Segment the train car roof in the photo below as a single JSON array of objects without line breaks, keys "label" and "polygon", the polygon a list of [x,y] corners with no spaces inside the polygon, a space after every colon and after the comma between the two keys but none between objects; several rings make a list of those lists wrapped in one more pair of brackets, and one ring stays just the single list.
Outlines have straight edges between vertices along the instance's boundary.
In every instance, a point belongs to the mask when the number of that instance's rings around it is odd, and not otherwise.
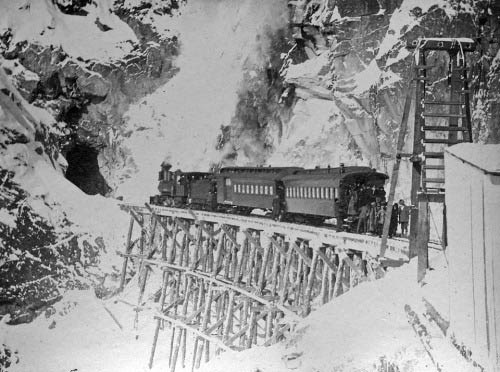
[{"label": "train car roof", "polygon": [[306,170],[310,172],[296,172],[293,174],[283,177],[282,179],[285,184],[290,183],[295,183],[299,182],[304,183],[311,183],[311,186],[321,186],[338,187],[341,181],[352,182],[365,182],[371,179],[381,181],[390,178],[385,174],[377,171],[368,167],[344,167],[344,172],[340,173],[340,168],[325,168]]},{"label": "train car roof", "polygon": [[204,177],[212,175],[214,173],[208,172],[182,172],[180,173],[182,176],[191,177]]},{"label": "train car roof", "polygon": [[242,179],[247,180],[251,179],[257,182],[260,180],[273,180],[280,179],[285,176],[303,168],[295,167],[233,167],[223,168],[220,171],[219,176],[223,176],[228,177],[234,179]]},{"label": "train car roof", "polygon": [[263,167],[224,167],[220,169],[219,173],[272,173],[276,174],[285,171],[289,171],[304,170],[300,167],[267,167],[261,166]]},{"label": "train car roof", "polygon": [[328,174],[344,174],[356,172],[374,172],[374,169],[366,166],[346,166],[342,167],[331,167],[325,168],[303,169],[299,170],[294,174],[309,174],[313,175]]}]

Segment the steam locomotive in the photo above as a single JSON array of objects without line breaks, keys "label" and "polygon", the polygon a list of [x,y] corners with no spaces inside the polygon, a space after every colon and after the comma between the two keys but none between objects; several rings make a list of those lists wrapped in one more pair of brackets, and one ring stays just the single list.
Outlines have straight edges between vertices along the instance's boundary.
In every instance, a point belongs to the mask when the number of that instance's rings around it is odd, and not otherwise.
[{"label": "steam locomotive", "polygon": [[[347,166],[307,169],[299,167],[225,167],[216,172],[192,172],[172,171],[169,163],[163,163],[159,175],[158,195],[150,197],[150,203],[156,205],[249,215],[254,209],[263,210],[275,220],[315,224],[322,224],[326,219],[336,218],[340,228],[351,213],[350,209],[356,209],[366,203],[370,203],[386,196],[383,188],[388,176],[369,167],[357,166]],[[356,205],[353,205],[354,195]]]}]

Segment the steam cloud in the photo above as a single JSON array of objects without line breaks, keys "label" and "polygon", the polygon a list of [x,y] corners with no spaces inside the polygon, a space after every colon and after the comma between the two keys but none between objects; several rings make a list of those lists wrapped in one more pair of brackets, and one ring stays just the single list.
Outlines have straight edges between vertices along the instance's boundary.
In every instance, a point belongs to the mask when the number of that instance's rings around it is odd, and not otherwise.
[{"label": "steam cloud", "polygon": [[237,104],[237,93],[243,74],[243,65],[253,58],[257,64],[262,58],[259,46],[266,42],[264,29],[276,29],[284,26],[288,20],[285,0],[190,0],[181,11],[180,15],[172,19],[172,30],[177,30],[182,52],[176,63],[180,70],[166,85],[130,108],[126,115],[128,121],[127,127],[134,132],[124,144],[130,151],[138,172],[119,188],[119,192],[130,200],[143,198],[147,195],[156,193],[156,175],[162,161],[167,160],[177,169],[206,171],[210,165],[219,161],[222,155],[216,148],[221,126],[229,125]]}]

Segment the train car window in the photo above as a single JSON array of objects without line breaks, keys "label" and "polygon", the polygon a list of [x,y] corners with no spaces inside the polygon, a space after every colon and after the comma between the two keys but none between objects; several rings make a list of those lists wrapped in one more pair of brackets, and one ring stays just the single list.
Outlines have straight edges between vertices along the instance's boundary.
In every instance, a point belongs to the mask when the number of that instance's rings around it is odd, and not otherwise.
[{"label": "train car window", "polygon": [[324,187],[321,187],[320,190],[320,197],[321,199],[325,199],[325,191]]},{"label": "train car window", "polygon": [[301,187],[299,188],[300,192],[300,198],[304,198],[304,193],[305,195],[304,191],[304,187]]},{"label": "train car window", "polygon": [[315,199],[319,199],[319,192],[318,187],[315,187],[314,190],[314,197]]},{"label": "train car window", "polygon": [[266,186],[264,186],[264,193],[267,194],[269,193],[269,188],[266,184]]},{"label": "train car window", "polygon": [[226,178],[225,182],[226,186],[231,186],[232,182],[231,184],[231,179],[230,178]]},{"label": "train car window", "polygon": [[338,198],[339,197],[338,193],[338,189],[334,188],[333,187],[334,194],[334,198]]},{"label": "train car window", "polygon": [[259,194],[264,194],[264,187],[265,186],[261,185],[259,187]]},{"label": "train car window", "polygon": [[249,194],[249,185],[244,185],[245,193],[248,194]]},{"label": "train car window", "polygon": [[237,185],[233,185],[233,192],[236,193],[237,191]]},{"label": "train car window", "polygon": [[274,187],[272,186],[269,187],[270,193],[272,195],[274,195]]}]

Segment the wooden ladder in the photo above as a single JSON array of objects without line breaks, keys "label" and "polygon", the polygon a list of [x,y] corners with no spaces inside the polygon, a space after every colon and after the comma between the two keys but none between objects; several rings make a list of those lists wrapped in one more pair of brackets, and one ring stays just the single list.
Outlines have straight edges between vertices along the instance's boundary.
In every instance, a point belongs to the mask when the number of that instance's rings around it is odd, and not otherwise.
[{"label": "wooden ladder", "polygon": [[[386,248],[393,203],[401,159],[406,156],[412,163],[411,204],[420,208],[412,208],[410,231],[410,258],[419,250],[417,246],[426,246],[428,241],[428,202],[444,203],[445,180],[444,175],[444,153],[446,147],[462,142],[472,142],[471,114],[469,101],[471,92],[467,72],[465,53],[475,50],[475,42],[470,39],[422,38],[408,43],[406,48],[415,50],[412,56],[411,75],[406,96],[396,151],[396,159],[391,178],[386,219],[384,225],[380,254],[383,258]],[[440,66],[427,64],[427,53],[433,51],[446,51],[449,55],[449,65],[447,78],[449,89],[446,99],[434,99],[427,88],[440,81],[440,79],[433,79],[429,71]],[[413,94],[415,98],[415,116],[413,138],[413,150],[411,154],[403,154]],[[412,85],[415,81],[416,86],[413,92]],[[422,270],[420,267],[419,274],[420,279]],[[417,243],[417,235],[421,240]]]},{"label": "wooden ladder", "polygon": [[[416,93],[417,100],[415,110],[415,130],[421,129],[421,154],[417,153],[421,166],[419,191],[425,193],[440,194],[444,192],[444,152],[446,147],[463,142],[472,142],[472,129],[469,99],[470,95],[469,80],[467,74],[468,69],[466,65],[465,52],[473,50],[473,45],[447,39],[423,39],[417,51],[418,55],[418,63],[415,67]],[[433,82],[428,75],[429,70],[438,66],[426,64],[427,51],[446,50],[450,57],[448,76],[449,98],[444,100],[436,100],[429,96],[427,89]]]}]

